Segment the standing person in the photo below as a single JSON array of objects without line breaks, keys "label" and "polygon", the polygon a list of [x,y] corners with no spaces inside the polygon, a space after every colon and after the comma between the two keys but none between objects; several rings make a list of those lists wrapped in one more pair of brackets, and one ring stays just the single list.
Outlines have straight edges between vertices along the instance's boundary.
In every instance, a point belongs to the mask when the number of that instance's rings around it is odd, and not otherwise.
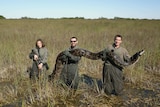
[{"label": "standing person", "polygon": [[69,48],[64,51],[64,54],[67,58],[66,63],[65,63],[61,73],[60,76],[60,80],[64,83],[71,88],[76,90],[78,87],[79,79],[78,64],[81,58],[80,56],[75,56],[69,53],[69,51],[73,50],[78,48],[77,43],[78,45],[78,41],[77,37],[71,37],[70,40],[70,44],[71,44]]},{"label": "standing person", "polygon": [[39,79],[39,77],[43,75],[45,79],[46,77],[46,70],[48,70],[47,57],[48,59],[48,51],[46,47],[45,46],[44,41],[43,43],[42,39],[38,39],[36,42],[34,50],[33,48],[30,54],[29,53],[29,58],[33,60],[32,68],[30,74],[30,79]]},{"label": "standing person", "polygon": [[114,52],[114,54],[118,56],[122,62],[129,62],[130,60],[130,55],[129,55],[127,50],[125,48],[121,47],[122,40],[122,36],[120,35],[116,35],[114,38],[114,42],[113,44],[108,46],[103,52],[103,57],[105,58],[101,59],[105,62],[104,63],[102,77],[103,75],[103,89],[105,93],[110,95],[112,94],[116,95],[120,94],[123,89],[123,77],[122,73],[123,69],[122,67],[119,67],[112,63],[112,61],[108,60],[106,55],[107,52]]}]

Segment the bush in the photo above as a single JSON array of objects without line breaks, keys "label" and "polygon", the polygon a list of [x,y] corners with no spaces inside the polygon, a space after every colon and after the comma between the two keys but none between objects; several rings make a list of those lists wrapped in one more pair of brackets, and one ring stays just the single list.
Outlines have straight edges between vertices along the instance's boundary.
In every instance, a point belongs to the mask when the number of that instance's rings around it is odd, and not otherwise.
[{"label": "bush", "polygon": [[0,19],[6,19],[4,16],[0,15]]}]

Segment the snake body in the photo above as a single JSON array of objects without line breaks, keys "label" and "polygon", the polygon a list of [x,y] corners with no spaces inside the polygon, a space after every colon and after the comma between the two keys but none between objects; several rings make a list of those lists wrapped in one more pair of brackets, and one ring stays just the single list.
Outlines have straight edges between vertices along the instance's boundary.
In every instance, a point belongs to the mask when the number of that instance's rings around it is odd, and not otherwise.
[{"label": "snake body", "polygon": [[54,68],[51,75],[49,75],[49,81],[50,81],[56,78],[58,79],[62,70],[63,66],[63,65],[65,62],[66,56],[64,55],[64,51],[63,51],[59,53],[56,59],[56,61],[54,67]]},{"label": "snake body", "polygon": [[[144,52],[144,50],[142,50],[136,53],[131,57],[130,56],[130,61],[126,62],[122,61],[120,57],[116,55],[113,51],[107,52],[105,53],[107,57],[106,58],[110,61],[114,63],[116,65],[122,67],[128,66],[134,63],[138,60],[139,56],[141,56]],[[103,56],[103,51],[102,51],[95,53],[89,51],[85,49],[75,49],[69,52],[72,53],[70,54],[77,56],[81,56],[85,57],[89,59],[96,60],[105,58]]]},{"label": "snake body", "polygon": [[[139,56],[141,56],[144,52],[144,50],[142,50],[138,52],[131,57],[129,62],[125,62],[120,59],[120,57],[118,57],[118,56],[113,53],[115,52],[108,52],[106,53],[107,59],[113,63],[117,66],[122,68],[126,66],[128,66],[134,63],[138,60]],[[60,78],[59,77],[62,70],[63,66],[66,62],[67,57],[66,56],[64,53],[64,51],[63,51],[59,53],[56,59],[55,65],[53,71],[51,75],[49,75],[49,80],[52,80],[56,78]],[[81,56],[85,57],[89,59],[95,60],[102,59],[102,61],[104,57],[103,56],[103,51],[102,51],[95,53],[92,52],[85,49],[77,48],[79,49],[76,49],[69,51],[72,55],[79,56]]]}]

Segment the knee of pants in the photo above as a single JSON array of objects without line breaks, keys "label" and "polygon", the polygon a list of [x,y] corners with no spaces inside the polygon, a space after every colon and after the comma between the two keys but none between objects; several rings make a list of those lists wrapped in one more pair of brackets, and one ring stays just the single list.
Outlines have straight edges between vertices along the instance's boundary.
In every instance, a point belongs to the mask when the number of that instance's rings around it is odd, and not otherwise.
[{"label": "knee of pants", "polygon": [[31,76],[35,76],[39,74],[38,73],[33,71],[31,71],[29,75]]},{"label": "knee of pants", "polygon": [[121,85],[120,87],[116,88],[115,89],[116,94],[120,94],[122,92],[123,88]]},{"label": "knee of pants", "polygon": [[111,94],[113,89],[113,85],[111,84],[104,84],[103,87],[105,93],[107,94]]},{"label": "knee of pants", "polygon": [[72,81],[73,82],[71,87],[75,89],[77,89],[79,84],[79,79]]},{"label": "knee of pants", "polygon": [[72,83],[71,88],[76,89],[78,88],[78,84],[76,83],[77,84],[73,84]]},{"label": "knee of pants", "polygon": [[112,91],[107,89],[108,88],[104,88],[104,90],[105,94],[109,95],[113,92]]}]

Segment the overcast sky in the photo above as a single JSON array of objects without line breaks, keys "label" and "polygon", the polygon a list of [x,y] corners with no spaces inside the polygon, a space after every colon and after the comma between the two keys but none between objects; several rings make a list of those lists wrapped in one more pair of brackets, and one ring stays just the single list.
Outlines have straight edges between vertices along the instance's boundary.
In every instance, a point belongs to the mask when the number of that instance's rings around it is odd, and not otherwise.
[{"label": "overcast sky", "polygon": [[129,18],[150,19],[160,19],[160,0],[0,0],[0,15],[2,15],[7,18],[19,18],[23,17],[40,18],[52,18],[73,17],[78,17],[91,18],[91,19],[103,17],[108,18],[120,17],[125,18]]}]

